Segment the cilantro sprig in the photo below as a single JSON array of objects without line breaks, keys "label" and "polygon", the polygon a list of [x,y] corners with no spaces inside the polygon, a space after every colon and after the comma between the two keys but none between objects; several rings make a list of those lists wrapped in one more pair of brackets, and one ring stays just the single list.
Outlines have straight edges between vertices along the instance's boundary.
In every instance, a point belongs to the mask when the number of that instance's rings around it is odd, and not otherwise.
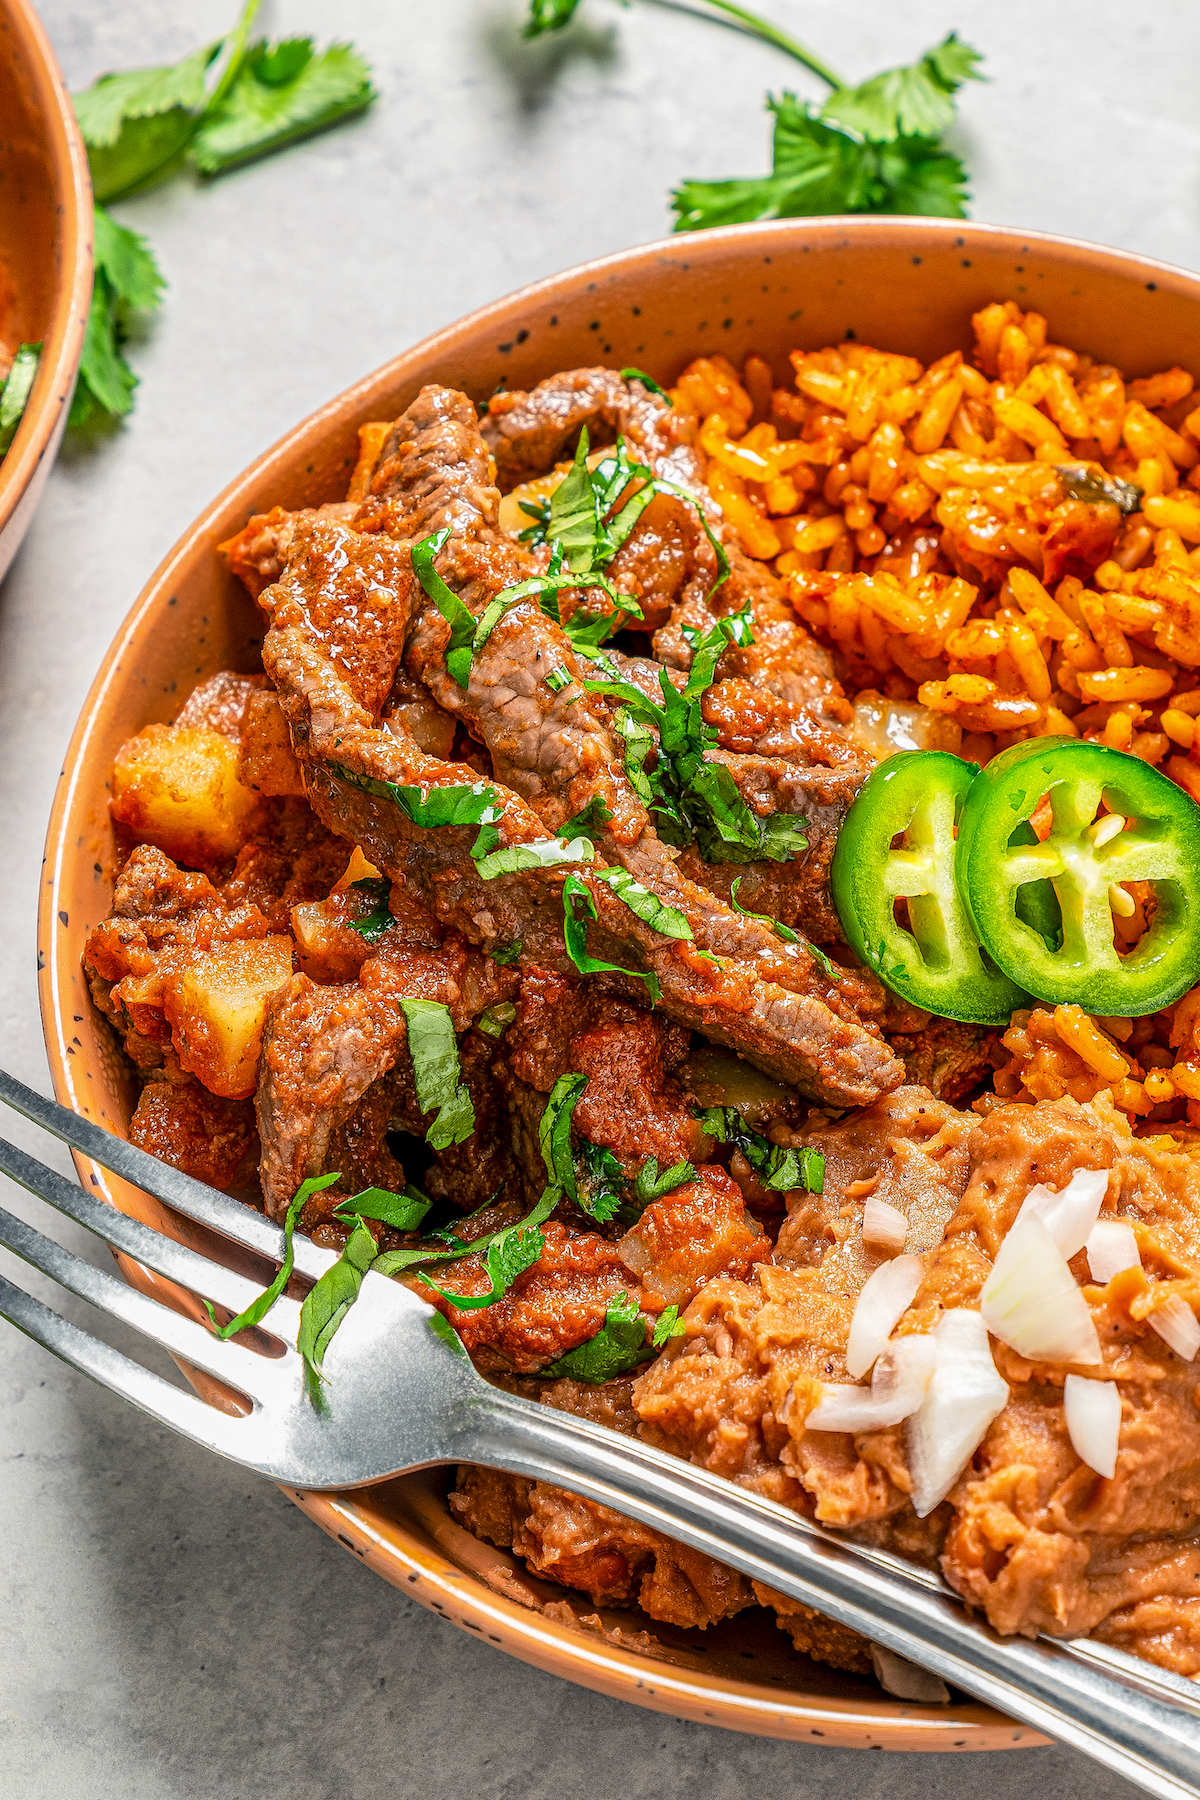
[{"label": "cilantro sprig", "polygon": [[122,353],[136,319],[157,309],[164,281],[145,239],[114,222],[103,205],[137,193],[188,168],[208,179],[276,151],[365,110],[376,97],[368,64],[352,47],[338,42],[318,53],[311,38],[249,41],[259,0],[246,0],[234,31],[168,66],[106,74],[72,99],[88,155],[95,198],[95,279],[78,382],[69,419],[70,426],[87,428],[128,415],[138,380]]},{"label": "cilantro sprig", "polygon": [[[979,79],[980,54],[952,33],[912,64],[882,72],[857,85],[850,84],[810,50],[769,21],[730,0],[705,0],[705,4],[800,64],[832,90],[820,106],[788,92],[766,98],[774,119],[772,172],[764,176],[718,181],[685,180],[672,196],[676,230],[691,230],[761,219],[858,212],[964,217],[967,175],[961,161],[940,142],[955,117],[955,95],[966,81]],[[564,28],[574,15],[581,0],[531,0],[523,35],[532,38]]]}]

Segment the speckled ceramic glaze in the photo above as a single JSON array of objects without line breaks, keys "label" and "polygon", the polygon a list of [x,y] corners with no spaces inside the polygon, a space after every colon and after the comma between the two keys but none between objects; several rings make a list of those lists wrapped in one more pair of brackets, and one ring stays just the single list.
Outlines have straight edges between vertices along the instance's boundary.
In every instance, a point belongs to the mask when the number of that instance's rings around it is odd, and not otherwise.
[{"label": "speckled ceramic glaze", "polygon": [[92,203],[86,154],[63,80],[40,21],[27,0],[0,0],[0,324],[6,341],[42,342],[43,350],[38,373],[13,444],[0,463],[0,579],[4,575],[26,531],[61,440],[81,354],[92,283]]},{"label": "speckled ceramic glaze", "polygon": [[[69,747],[49,829],[39,926],[41,1005],[55,1091],[62,1101],[124,1135],[135,1095],[129,1073],[89,999],[79,960],[87,930],[108,913],[114,869],[107,786],[116,749],[146,723],[171,720],[192,686],[220,668],[256,669],[263,628],[255,607],[217,559],[215,546],[272,503],[294,508],[341,498],[356,455],[358,426],[397,415],[428,380],[459,386],[477,400],[580,364],[636,365],[667,383],[694,354],[721,350],[738,363],[749,350],[768,356],[783,381],[790,347],[819,347],[848,337],[929,359],[970,342],[969,314],[989,300],[1012,298],[1049,316],[1053,336],[1138,375],[1194,357],[1200,341],[1200,280],[1184,272],[1085,244],[945,221],[867,218],[785,222],[717,231],[639,248],[569,271],[494,304],[414,347],[321,409],[245,471],[198,518],[143,590],[98,674]],[[606,1611],[575,1595],[575,1613],[593,1617],[586,1629],[566,1615],[564,1591],[530,1576],[510,1556],[467,1535],[448,1513],[444,1471],[336,1495],[289,1493],[323,1529],[378,1572],[457,1626],[545,1670],[655,1710],[753,1733],[859,1747],[981,1751],[1045,1741],[976,1703],[926,1708],[886,1697],[872,1681],[830,1671],[794,1651],[769,1614],[753,1609],[706,1633],[674,1631],[636,1613]],[[127,1212],[253,1274],[254,1262],[79,1158],[79,1176]],[[122,1264],[137,1286],[195,1314],[197,1303],[144,1269]],[[201,1375],[190,1378],[219,1405],[233,1403]]]}]

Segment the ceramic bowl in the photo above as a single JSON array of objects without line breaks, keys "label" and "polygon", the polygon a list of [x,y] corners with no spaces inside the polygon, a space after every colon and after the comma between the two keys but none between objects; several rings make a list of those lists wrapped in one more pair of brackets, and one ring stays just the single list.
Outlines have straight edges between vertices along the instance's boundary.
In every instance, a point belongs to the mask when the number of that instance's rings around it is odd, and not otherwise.
[{"label": "ceramic bowl", "polygon": [[92,195],[86,154],[67,90],[41,22],[27,0],[0,0],[0,333],[12,348],[17,341],[44,344],[38,372],[14,441],[0,463],[0,579],[6,572],[28,527],[62,437],[80,359],[92,287]]},{"label": "ceramic bowl", "polygon": [[[55,1091],[62,1102],[124,1135],[134,1097],[128,1070],[89,1000],[79,961],[87,930],[108,911],[115,855],[106,796],[116,749],[146,723],[171,720],[192,686],[220,668],[256,669],[262,628],[256,609],[219,562],[215,546],[272,503],[296,508],[342,497],[356,454],[358,425],[398,415],[425,381],[450,382],[483,401],[503,382],[514,389],[578,364],[636,365],[666,383],[699,351],[766,355],[785,380],[788,350],[852,338],[929,359],[970,341],[970,313],[990,300],[1011,298],[1048,315],[1053,336],[1139,375],[1185,360],[1200,342],[1200,279],[1178,270],[1077,242],[937,220],[863,218],[784,222],[727,229],[642,247],[566,272],[483,309],[403,354],[314,414],[246,470],[205,510],[157,570],[126,620],[93,685],[68,752],[51,819],[39,926],[41,1003]],[[524,1660],[589,1687],[679,1716],[764,1735],[852,1746],[928,1750],[988,1750],[1045,1741],[981,1705],[918,1706],[885,1696],[872,1681],[835,1673],[794,1652],[769,1615],[755,1610],[704,1634],[672,1631],[636,1614],[604,1611],[590,1633],[541,1610],[565,1595],[457,1527],[445,1503],[446,1475],[429,1473],[337,1496],[295,1492],[289,1495],[348,1550],[452,1623]],[[80,1176],[125,1210],[212,1254],[231,1258],[231,1248],[80,1159]],[[132,1281],[194,1312],[196,1303],[145,1270],[126,1268]]]}]

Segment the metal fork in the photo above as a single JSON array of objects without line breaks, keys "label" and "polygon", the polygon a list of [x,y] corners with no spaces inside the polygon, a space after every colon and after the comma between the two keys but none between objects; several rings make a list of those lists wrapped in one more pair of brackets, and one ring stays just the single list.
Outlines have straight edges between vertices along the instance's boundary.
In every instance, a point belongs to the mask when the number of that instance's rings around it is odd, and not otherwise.
[{"label": "metal fork", "polygon": [[[295,1300],[279,1298],[262,1328],[286,1345],[283,1355],[259,1354],[152,1300],[0,1209],[0,1244],[68,1289],[246,1396],[247,1415],[232,1417],[138,1365],[0,1276],[0,1313],[58,1356],[182,1434],[291,1488],[356,1488],[422,1467],[460,1462],[487,1466],[554,1483],[671,1536],[816,1609],[1034,1727],[1090,1755],[1157,1797],[1200,1795],[1200,1691],[1192,1682],[1087,1640],[1003,1639],[972,1615],[940,1580],[887,1554],[863,1549],[709,1472],[590,1422],[496,1390],[431,1327],[432,1309],[402,1285],[371,1273],[325,1356],[324,1405],[312,1404],[295,1344],[300,1308]],[[195,1221],[277,1262],[283,1255],[283,1232],[261,1215],[159,1161],[0,1072],[0,1100],[103,1166]],[[255,1283],[143,1225],[1,1140],[0,1170],[120,1251],[196,1294],[238,1312],[260,1291]],[[315,1280],[334,1262],[335,1254],[296,1238],[295,1269]]]}]

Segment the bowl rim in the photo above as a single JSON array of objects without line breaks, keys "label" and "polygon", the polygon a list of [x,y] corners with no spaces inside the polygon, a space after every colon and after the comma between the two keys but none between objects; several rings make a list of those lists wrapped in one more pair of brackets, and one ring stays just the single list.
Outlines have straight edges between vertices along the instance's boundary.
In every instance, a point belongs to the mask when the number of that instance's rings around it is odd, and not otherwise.
[{"label": "bowl rim", "polygon": [[[38,921],[39,1000],[53,1086],[58,1100],[85,1114],[90,1108],[70,1042],[66,993],[73,969],[59,898],[65,869],[80,851],[68,828],[79,801],[90,740],[121,667],[155,614],[170,602],[176,578],[202,541],[211,548],[245,523],[247,503],[313,449],[340,419],[369,407],[373,396],[433,363],[458,340],[547,297],[568,280],[603,277],[637,259],[657,259],[665,266],[762,248],[786,234],[814,233],[832,250],[854,242],[895,246],[897,227],[935,247],[958,248],[982,241],[1020,253],[1044,245],[1076,257],[1083,268],[1116,269],[1200,300],[1200,277],[1176,265],[1057,234],[952,220],[868,216],[784,220],[721,228],[617,251],[526,285],[425,337],[331,399],[277,439],[224,487],[167,552],[122,621],[90,687],[63,761],[48,826]],[[494,1593],[409,1530],[382,1527],[369,1493],[317,1494],[283,1487],[282,1491],[334,1539],[441,1617],[552,1673],[652,1709],[744,1732],[833,1745],[931,1751],[992,1750],[1043,1745],[1049,1740],[977,1702],[937,1709],[882,1697],[874,1702],[838,1699],[678,1673],[627,1648],[590,1639]],[[128,1211],[130,1193],[86,1158],[75,1156],[80,1180]],[[162,1280],[120,1258],[126,1276],[163,1296]]]},{"label": "bowl rim", "polygon": [[55,452],[65,424],[82,353],[93,280],[93,205],[91,180],[86,151],[67,87],[45,29],[30,0],[5,0],[9,21],[33,72],[36,109],[45,123],[55,184],[61,255],[53,313],[35,380],[12,444],[0,463],[0,535],[12,521],[43,459]]}]

